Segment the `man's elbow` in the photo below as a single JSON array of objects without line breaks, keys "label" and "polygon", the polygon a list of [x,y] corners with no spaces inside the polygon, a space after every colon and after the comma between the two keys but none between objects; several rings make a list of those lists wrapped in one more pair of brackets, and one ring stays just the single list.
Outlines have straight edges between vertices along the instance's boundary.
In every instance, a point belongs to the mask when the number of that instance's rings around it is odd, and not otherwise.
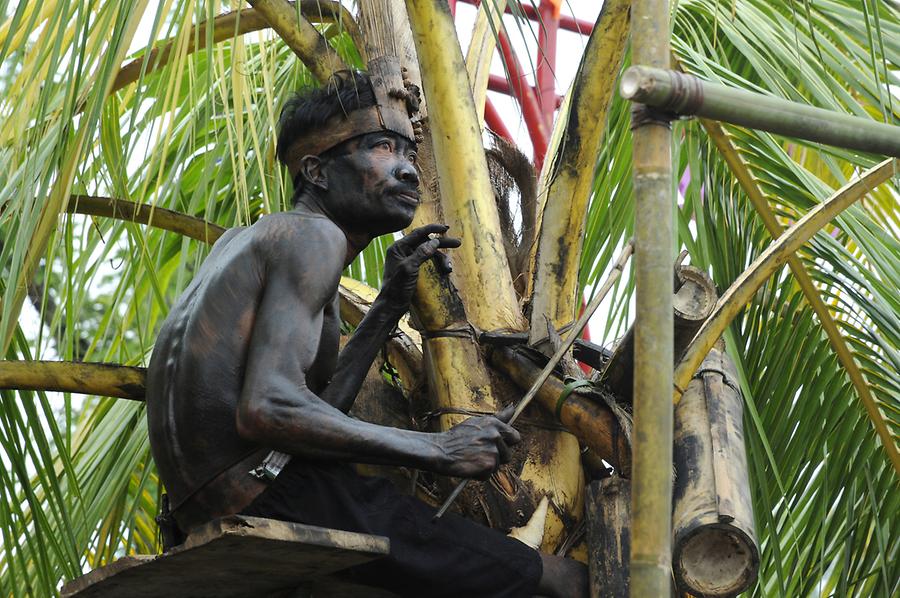
[{"label": "man's elbow", "polygon": [[285,438],[295,439],[306,435],[308,424],[307,417],[300,417],[301,410],[307,416],[306,402],[299,397],[285,396],[284,392],[278,392],[271,388],[261,391],[257,391],[241,400],[236,411],[236,428],[239,435],[246,440],[268,446]]},{"label": "man's elbow", "polygon": [[263,404],[259,401],[250,402],[242,401],[236,412],[236,428],[240,437],[251,442],[259,443],[270,434],[271,428],[271,421],[270,410]]}]

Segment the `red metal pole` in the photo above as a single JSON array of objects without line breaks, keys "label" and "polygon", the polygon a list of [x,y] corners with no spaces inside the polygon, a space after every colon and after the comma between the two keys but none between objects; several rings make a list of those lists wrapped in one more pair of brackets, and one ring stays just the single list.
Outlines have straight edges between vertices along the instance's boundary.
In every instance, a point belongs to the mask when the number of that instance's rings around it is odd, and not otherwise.
[{"label": "red metal pole", "polygon": [[[560,14],[559,19],[559,28],[564,30],[583,34],[584,35],[590,35],[595,25],[591,22],[582,20],[566,14]],[[520,5],[521,13],[531,20],[540,21],[539,13],[533,6],[526,4]],[[455,0],[466,4],[478,5],[481,0]],[[511,7],[507,6],[506,13],[513,14]]]},{"label": "red metal pole", "polygon": [[484,115],[487,126],[495,133],[515,145],[515,141],[512,135],[506,126],[502,118],[489,98],[486,98]]},{"label": "red metal pole", "polygon": [[556,107],[555,68],[557,41],[557,34],[559,26],[559,0],[541,0],[538,10],[540,17],[539,22],[537,69],[536,75],[537,79],[538,98],[546,127],[551,130]]},{"label": "red metal pole", "polygon": [[451,15],[455,15],[457,0],[448,0],[449,9],[451,13]]},{"label": "red metal pole", "polygon": [[500,48],[509,74],[509,79],[515,96],[522,108],[524,120],[530,136],[534,150],[534,161],[536,169],[540,171],[547,150],[549,136],[542,112],[534,91],[527,82],[523,71],[505,33],[500,30],[499,35]]}]

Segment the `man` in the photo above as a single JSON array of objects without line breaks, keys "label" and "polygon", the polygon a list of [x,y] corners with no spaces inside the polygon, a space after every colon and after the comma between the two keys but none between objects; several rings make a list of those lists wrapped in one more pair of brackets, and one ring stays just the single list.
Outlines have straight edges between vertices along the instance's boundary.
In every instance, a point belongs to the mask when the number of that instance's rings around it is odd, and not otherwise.
[{"label": "man", "polygon": [[[394,244],[387,254],[382,291],[338,359],[339,317],[337,288],[342,271],[374,237],[408,227],[419,202],[415,144],[403,125],[386,128],[397,117],[366,75],[351,73],[335,78],[332,84],[286,103],[279,125],[278,154],[295,179],[294,209],[265,217],[251,227],[230,230],[218,241],[194,279],[172,309],[158,337],[148,372],[147,395],[151,447],[177,523],[182,531],[217,517],[239,513],[388,536],[391,541],[391,556],[350,570],[355,579],[408,595],[465,596],[575,595],[572,584],[584,585],[584,566],[558,557],[542,556],[514,539],[454,515],[432,523],[433,508],[397,492],[388,481],[356,475],[346,462],[404,465],[456,477],[485,478],[509,457],[509,447],[520,441],[518,432],[495,417],[473,417],[445,432],[433,434],[377,426],[346,416],[371,364],[410,302],[421,263],[436,256],[438,248],[458,247],[460,241],[443,236],[448,227],[433,224],[416,230]],[[291,462],[279,473],[271,463],[273,449],[291,455]]]}]

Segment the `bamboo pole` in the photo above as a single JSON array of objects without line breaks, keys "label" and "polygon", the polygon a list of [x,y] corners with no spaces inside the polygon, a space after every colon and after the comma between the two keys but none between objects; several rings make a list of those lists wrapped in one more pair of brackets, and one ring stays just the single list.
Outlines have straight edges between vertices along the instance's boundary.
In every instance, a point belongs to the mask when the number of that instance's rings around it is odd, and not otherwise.
[{"label": "bamboo pole", "polygon": [[561,110],[554,137],[562,135],[541,174],[539,194],[538,241],[535,245],[531,302],[530,344],[534,344],[547,337],[546,316],[557,330],[573,321],[581,304],[577,297],[579,269],[588,203],[594,178],[595,164],[606,127],[606,115],[623,59],[629,27],[630,0],[606,0],[586,48],[570,91],[567,109]]},{"label": "bamboo pole", "polygon": [[631,66],[622,77],[622,97],[681,115],[692,115],[830,145],[900,158],[900,127],[890,125],[740,89],[730,88],[701,80],[695,76],[661,68],[657,65]]},{"label": "bamboo pole", "polygon": [[297,9],[285,0],[247,0],[261,14],[276,32],[303,62],[320,82],[326,82],[335,71],[344,70],[348,67],[310,22],[298,14]]},{"label": "bamboo pole", "polygon": [[[635,221],[635,263],[634,268],[636,291],[633,464],[632,493],[631,579],[630,594],[634,598],[669,596],[671,591],[671,531],[673,407],[669,398],[673,357],[672,259],[673,241],[673,213],[671,171],[671,133],[667,124],[651,119],[634,118],[633,122]],[[664,0],[635,0],[632,12],[632,46],[634,62],[661,68],[669,67],[669,3]]]}]

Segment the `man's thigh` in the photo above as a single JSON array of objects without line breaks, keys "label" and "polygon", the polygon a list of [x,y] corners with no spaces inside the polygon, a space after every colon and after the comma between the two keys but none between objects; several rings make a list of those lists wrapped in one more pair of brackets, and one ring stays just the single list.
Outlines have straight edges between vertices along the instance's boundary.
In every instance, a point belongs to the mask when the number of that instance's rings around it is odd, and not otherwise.
[{"label": "man's thigh", "polygon": [[406,595],[453,596],[530,596],[536,587],[543,571],[539,554],[523,544],[496,531],[450,513],[437,522],[431,522],[435,509],[412,497],[399,493],[389,481],[379,478],[360,476],[345,464],[311,464],[295,459],[243,514],[265,517],[389,537],[392,551],[388,557],[349,570],[348,574],[353,580],[385,588]]}]

